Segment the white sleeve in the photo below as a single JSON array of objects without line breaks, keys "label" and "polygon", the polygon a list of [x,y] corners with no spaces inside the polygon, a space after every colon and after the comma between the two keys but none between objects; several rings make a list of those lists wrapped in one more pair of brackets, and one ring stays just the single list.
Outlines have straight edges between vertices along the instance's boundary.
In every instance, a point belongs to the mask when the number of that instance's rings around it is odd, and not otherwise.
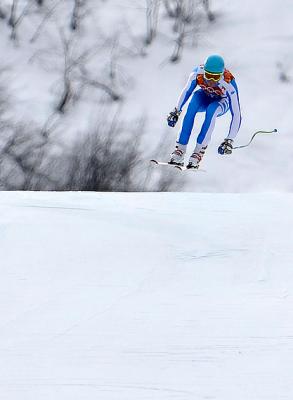
[{"label": "white sleeve", "polygon": [[176,108],[180,111],[181,111],[184,105],[187,101],[195,88],[197,84],[196,81],[197,74],[196,72],[192,72],[189,77],[187,82],[181,93],[177,102],[177,104]]},{"label": "white sleeve", "polygon": [[241,122],[241,113],[239,100],[237,86],[235,82],[235,86],[232,84],[229,85],[228,96],[230,105],[230,109],[232,117],[232,118],[229,131],[227,138],[231,139],[235,139],[240,128]]}]

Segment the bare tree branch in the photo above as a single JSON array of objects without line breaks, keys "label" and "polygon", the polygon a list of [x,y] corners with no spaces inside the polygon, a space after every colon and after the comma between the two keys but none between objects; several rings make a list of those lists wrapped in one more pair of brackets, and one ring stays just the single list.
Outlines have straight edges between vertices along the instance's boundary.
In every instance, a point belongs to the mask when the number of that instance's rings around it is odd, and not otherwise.
[{"label": "bare tree branch", "polygon": [[103,90],[104,92],[108,94],[113,101],[119,101],[123,99],[122,95],[117,92],[114,88],[100,81],[96,78],[91,78],[89,73],[84,66],[80,66],[81,76],[81,80],[83,84],[94,87],[95,88]]},{"label": "bare tree branch", "polygon": [[204,8],[207,14],[209,21],[213,22],[215,20],[215,16],[213,12],[211,11],[210,6],[210,0],[202,0]]},{"label": "bare tree branch", "polygon": [[19,0],[12,0],[9,19],[8,20],[8,24],[11,28],[11,33],[10,37],[14,42],[17,38],[17,29],[21,23],[23,19],[29,12],[31,5],[29,1],[30,0],[27,0],[27,1],[24,7],[18,13],[19,5]]},{"label": "bare tree branch", "polygon": [[160,4],[160,0],[146,0],[146,22],[147,30],[146,37],[145,41],[147,45],[150,45],[154,39],[156,35],[158,22],[158,17]]},{"label": "bare tree branch", "polygon": [[84,13],[82,13],[82,9],[84,8],[86,1],[87,0],[72,0],[74,1],[74,5],[71,17],[70,26],[71,29],[74,30],[74,31],[79,29],[82,17],[84,16]]},{"label": "bare tree branch", "polygon": [[[52,17],[54,14],[58,6],[63,0],[57,0],[53,5],[51,8],[47,8],[45,14],[32,37],[31,36],[30,42],[32,43],[36,41],[40,35],[45,26]],[[42,6],[44,3],[43,1]]]}]

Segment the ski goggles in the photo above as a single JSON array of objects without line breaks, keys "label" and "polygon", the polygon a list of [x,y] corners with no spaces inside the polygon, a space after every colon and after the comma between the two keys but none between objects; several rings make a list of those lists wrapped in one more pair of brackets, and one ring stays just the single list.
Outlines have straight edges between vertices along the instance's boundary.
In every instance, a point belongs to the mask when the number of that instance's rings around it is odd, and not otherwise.
[{"label": "ski goggles", "polygon": [[217,82],[221,79],[222,75],[222,73],[211,73],[207,71],[204,71],[204,76],[206,80],[211,80]]}]

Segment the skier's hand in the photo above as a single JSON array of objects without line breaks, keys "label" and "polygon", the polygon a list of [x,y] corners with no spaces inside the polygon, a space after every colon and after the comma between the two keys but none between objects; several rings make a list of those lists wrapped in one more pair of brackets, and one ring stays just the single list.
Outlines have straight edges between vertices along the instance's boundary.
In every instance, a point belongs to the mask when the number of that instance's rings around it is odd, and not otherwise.
[{"label": "skier's hand", "polygon": [[226,138],[223,143],[219,146],[218,151],[219,154],[223,155],[227,154],[231,154],[233,149],[233,140],[231,139]]},{"label": "skier's hand", "polygon": [[177,110],[176,106],[175,109],[169,113],[168,118],[167,116],[167,121],[169,126],[174,127],[176,124],[179,118],[181,111]]}]

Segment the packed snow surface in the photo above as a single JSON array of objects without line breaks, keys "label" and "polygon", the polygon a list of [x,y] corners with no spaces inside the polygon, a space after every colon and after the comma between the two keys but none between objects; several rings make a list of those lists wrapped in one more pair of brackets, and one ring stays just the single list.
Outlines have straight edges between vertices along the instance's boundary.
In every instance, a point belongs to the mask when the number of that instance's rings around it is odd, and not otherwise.
[{"label": "packed snow surface", "polygon": [[230,194],[162,193],[137,194],[131,193],[2,193],[0,197],[0,240],[1,256],[0,275],[0,398],[7,400],[90,400],[95,399],[112,400],[163,399],[193,400],[197,399],[238,400],[291,400],[293,396],[292,368],[293,364],[293,286],[292,251],[293,199],[292,195],[264,194],[258,195]]}]

